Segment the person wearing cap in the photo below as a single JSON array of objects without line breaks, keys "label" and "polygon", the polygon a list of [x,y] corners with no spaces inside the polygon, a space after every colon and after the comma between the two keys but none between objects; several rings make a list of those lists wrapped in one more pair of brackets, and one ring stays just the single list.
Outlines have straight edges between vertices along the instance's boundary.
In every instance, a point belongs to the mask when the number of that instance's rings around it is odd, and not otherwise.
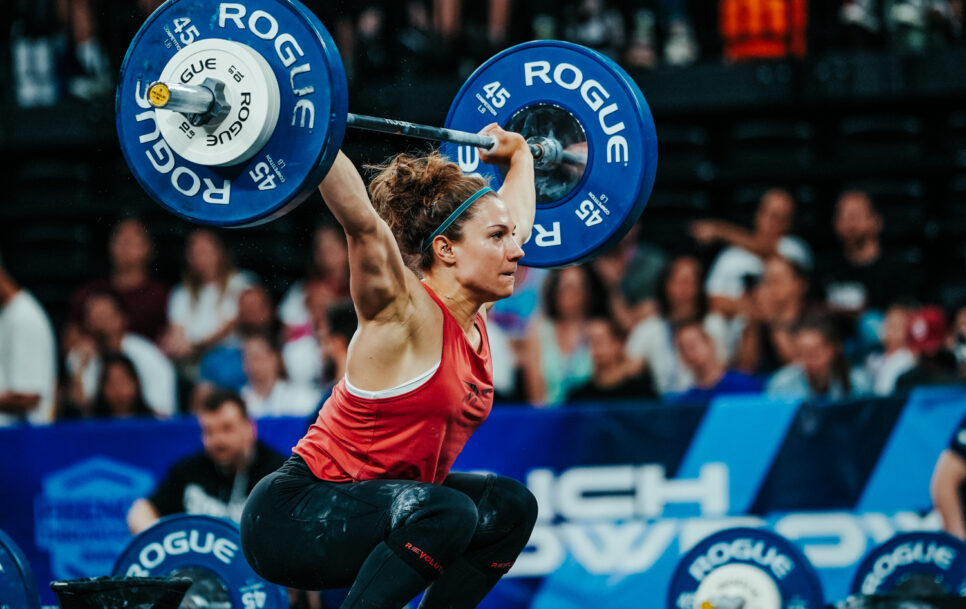
[{"label": "person wearing cap", "polygon": [[896,390],[902,392],[907,391],[919,385],[937,385],[961,382],[957,375],[956,357],[947,348],[947,326],[944,312],[939,306],[927,305],[914,312],[910,318],[907,329],[909,347],[916,355],[917,365],[896,379]]}]

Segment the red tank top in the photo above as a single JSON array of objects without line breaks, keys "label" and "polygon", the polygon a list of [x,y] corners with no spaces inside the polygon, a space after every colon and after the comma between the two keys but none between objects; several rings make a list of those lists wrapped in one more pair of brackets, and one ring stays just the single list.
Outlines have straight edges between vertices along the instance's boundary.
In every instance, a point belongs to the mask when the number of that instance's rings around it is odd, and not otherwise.
[{"label": "red tank top", "polygon": [[373,399],[357,396],[347,390],[344,378],[338,382],[315,422],[294,449],[319,479],[341,482],[375,479],[404,479],[441,484],[470,436],[488,416],[493,402],[492,369],[484,317],[478,313],[475,322],[482,339],[480,352],[473,349],[456,320],[429,287],[422,284],[443,312],[443,344],[440,364],[434,374],[417,388],[397,396]]}]

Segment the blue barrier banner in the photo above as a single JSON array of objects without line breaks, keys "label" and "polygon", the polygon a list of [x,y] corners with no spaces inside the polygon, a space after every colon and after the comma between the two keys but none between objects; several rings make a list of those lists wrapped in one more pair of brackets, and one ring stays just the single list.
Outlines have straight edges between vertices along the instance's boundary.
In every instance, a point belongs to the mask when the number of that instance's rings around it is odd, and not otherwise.
[{"label": "blue barrier banner", "polygon": [[[940,519],[931,510],[928,488],[933,464],[966,412],[966,390],[936,389],[914,393],[908,400],[880,399],[823,405],[740,397],[715,400],[710,406],[642,404],[574,407],[550,410],[498,406],[461,454],[455,469],[492,471],[524,481],[539,500],[540,514],[531,542],[510,573],[480,606],[486,609],[574,609],[605,605],[610,609],[664,609],[670,576],[682,555],[712,531],[735,526],[767,526],[794,542],[818,569],[827,601],[844,598],[857,565],[867,552],[899,531],[939,529]],[[0,514],[0,528],[14,539],[31,563],[46,603],[56,602],[46,584],[51,580],[107,574],[129,539],[124,517],[133,499],[149,494],[171,464],[202,447],[197,422],[190,418],[160,422],[137,420],[68,423],[42,428],[0,428],[0,485],[5,495]],[[286,455],[304,431],[305,419],[263,419],[257,424],[260,437]]]}]

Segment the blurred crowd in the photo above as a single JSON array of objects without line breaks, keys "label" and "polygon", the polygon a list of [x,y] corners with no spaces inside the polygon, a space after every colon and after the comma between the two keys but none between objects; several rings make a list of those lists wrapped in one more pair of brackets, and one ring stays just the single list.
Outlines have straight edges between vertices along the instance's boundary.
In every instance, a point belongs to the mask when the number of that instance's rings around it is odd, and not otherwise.
[{"label": "blurred crowd", "polygon": [[[837,200],[832,220],[837,248],[816,257],[808,243],[791,233],[797,204],[789,192],[776,188],[764,192],[750,228],[715,219],[695,219],[681,238],[687,247],[672,256],[640,238],[637,226],[612,250],[586,264],[553,270],[519,267],[515,295],[496,304],[488,315],[497,399],[549,407],[592,401],[703,403],[720,394],[755,394],[817,401],[892,395],[923,385],[966,382],[966,303],[949,311],[924,300],[916,279],[921,272],[885,247],[880,238],[884,223],[871,198],[861,190],[844,191]],[[217,232],[198,227],[185,238],[182,281],[171,287],[154,276],[152,234],[140,220],[125,217],[116,224],[107,245],[110,276],[76,287],[63,327],[53,328],[43,307],[0,266],[0,424],[100,417],[174,416],[195,411],[212,391],[230,389],[242,395],[251,416],[312,416],[344,372],[347,349],[358,323],[348,293],[348,258],[344,232],[331,221],[319,222],[304,275],[276,298],[253,273],[236,267]]]},{"label": "blurred crowd", "polygon": [[[458,0],[336,0],[308,3],[335,38],[351,82],[433,73],[464,77],[493,54],[513,44],[534,39],[565,39],[596,49],[631,69],[650,69],[659,66],[686,66],[701,60],[741,61],[811,56],[840,48],[894,49],[900,52],[916,53],[962,41],[963,0],[680,0],[489,0],[475,4]],[[51,105],[64,98],[96,99],[112,95],[114,77],[127,48],[144,19],[161,3],[157,0],[122,3],[113,0],[14,0],[6,11],[0,11],[0,31],[9,32],[16,102],[25,107]]]}]

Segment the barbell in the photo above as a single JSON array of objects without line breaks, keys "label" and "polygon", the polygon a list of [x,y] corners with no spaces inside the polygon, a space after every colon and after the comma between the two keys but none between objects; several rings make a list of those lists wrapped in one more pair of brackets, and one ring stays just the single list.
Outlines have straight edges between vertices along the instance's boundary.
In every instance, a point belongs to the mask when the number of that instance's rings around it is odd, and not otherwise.
[{"label": "barbell", "polygon": [[639,218],[653,189],[657,160],[657,141],[653,118],[644,96],[629,75],[613,61],[591,49],[561,41],[533,41],[506,49],[481,65],[460,89],[441,128],[348,112],[348,88],[343,64],[330,34],[312,12],[296,0],[247,0],[243,3],[214,0],[167,0],[141,25],[124,58],[115,102],[117,131],[122,152],[137,181],[154,200],[173,213],[194,223],[224,227],[255,226],[288,212],[308,196],[325,176],[340,149],[347,126],[440,141],[442,151],[466,173],[482,175],[499,189],[505,169],[480,162],[479,149],[492,147],[493,139],[478,132],[492,121],[525,137],[534,156],[537,208],[533,236],[524,247],[524,265],[552,267],[582,262],[617,242]]}]

